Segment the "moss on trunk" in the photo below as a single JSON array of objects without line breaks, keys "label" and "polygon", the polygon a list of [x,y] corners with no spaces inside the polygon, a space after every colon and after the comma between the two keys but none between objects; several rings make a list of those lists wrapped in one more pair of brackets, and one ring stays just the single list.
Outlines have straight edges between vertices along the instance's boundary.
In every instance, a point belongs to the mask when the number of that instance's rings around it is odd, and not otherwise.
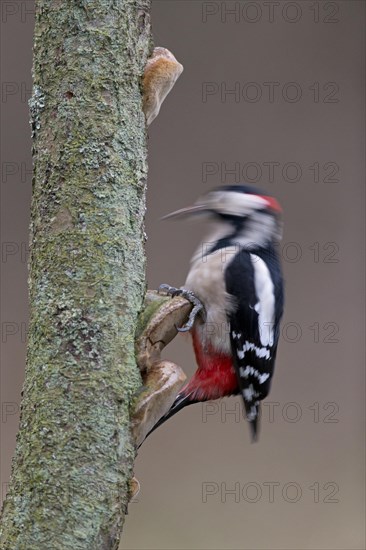
[{"label": "moss on trunk", "polygon": [[117,549],[128,502],[128,491],[135,455],[130,432],[130,404],[141,382],[134,354],[134,334],[145,291],[144,223],[146,168],[146,132],[140,87],[141,77],[151,47],[150,24],[150,0],[37,0],[36,12],[33,95],[30,103],[34,150],[34,173],[31,224],[30,295],[30,323],[27,364],[20,426],[10,488],[3,510],[0,543],[5,550],[82,549]]}]

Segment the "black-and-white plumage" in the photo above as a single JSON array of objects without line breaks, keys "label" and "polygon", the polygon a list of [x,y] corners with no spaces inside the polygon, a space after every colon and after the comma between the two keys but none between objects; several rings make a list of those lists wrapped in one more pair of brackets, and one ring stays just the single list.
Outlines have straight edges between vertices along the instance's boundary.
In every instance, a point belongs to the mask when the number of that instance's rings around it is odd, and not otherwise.
[{"label": "black-and-white plumage", "polygon": [[[236,298],[237,306],[229,316],[231,342],[233,357],[233,363],[238,379],[239,389],[244,401],[247,418],[252,428],[253,437],[256,437],[259,411],[259,402],[267,396],[270,389],[275,363],[279,334],[279,325],[283,310],[283,285],[279,261],[272,245],[265,248],[258,248],[254,247],[249,251],[244,249],[239,252],[228,267],[225,273],[226,288],[228,293]],[[246,282],[238,285],[238,281]]]},{"label": "black-and-white plumage", "polygon": [[196,316],[192,329],[193,342],[198,368],[191,381],[182,389],[170,410],[158,423],[156,427],[188,404],[240,393],[244,401],[246,415],[251,427],[253,439],[257,436],[260,401],[268,395],[274,371],[283,305],[283,281],[276,246],[281,237],[281,210],[276,199],[261,191],[245,185],[233,185],[214,189],[196,202],[193,206],[178,211],[168,216],[208,215],[214,223],[213,231],[198,248],[191,261],[191,265],[184,288],[195,295],[203,304],[205,315]]}]

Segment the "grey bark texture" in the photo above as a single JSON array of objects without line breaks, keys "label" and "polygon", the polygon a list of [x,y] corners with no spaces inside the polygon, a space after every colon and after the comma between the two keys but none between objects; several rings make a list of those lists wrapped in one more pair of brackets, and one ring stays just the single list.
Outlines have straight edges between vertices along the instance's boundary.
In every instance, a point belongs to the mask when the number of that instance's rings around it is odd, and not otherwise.
[{"label": "grey bark texture", "polygon": [[33,134],[34,174],[31,220],[30,299],[30,322],[27,363],[19,431],[9,492],[3,509],[0,545],[5,550],[82,549],[117,549],[129,498],[129,488],[135,453],[130,427],[131,404],[142,383],[134,354],[134,335],[145,292],[144,214],[147,169],[146,128],[142,107],[141,76],[152,47],[150,24],[150,0],[37,0],[33,72],[34,88],[30,105]]}]

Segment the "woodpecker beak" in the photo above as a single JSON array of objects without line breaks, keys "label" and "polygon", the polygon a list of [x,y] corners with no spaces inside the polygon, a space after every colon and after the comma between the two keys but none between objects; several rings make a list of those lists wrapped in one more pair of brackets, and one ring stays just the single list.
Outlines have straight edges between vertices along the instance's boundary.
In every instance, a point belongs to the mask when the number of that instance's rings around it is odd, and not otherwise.
[{"label": "woodpecker beak", "polygon": [[203,204],[196,204],[198,205],[194,205],[180,209],[164,216],[160,219],[163,220],[175,218],[180,218],[178,217],[184,218],[184,217],[198,214],[207,212],[207,206]]}]

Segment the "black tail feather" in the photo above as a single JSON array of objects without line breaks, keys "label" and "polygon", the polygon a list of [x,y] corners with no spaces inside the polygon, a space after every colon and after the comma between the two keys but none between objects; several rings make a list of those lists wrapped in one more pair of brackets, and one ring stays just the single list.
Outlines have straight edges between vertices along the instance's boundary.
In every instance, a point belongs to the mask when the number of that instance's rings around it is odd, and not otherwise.
[{"label": "black tail feather", "polygon": [[255,415],[248,416],[249,413],[253,413],[253,407],[249,405],[244,401],[245,408],[247,413],[247,419],[249,423],[250,430],[251,436],[251,442],[253,443],[258,441],[259,431],[260,427],[261,407],[259,402],[256,402],[254,406],[255,408]]},{"label": "black tail feather", "polygon": [[250,421],[249,422],[251,434],[251,442],[253,443],[257,441],[258,439],[258,427],[259,429],[258,422],[258,418],[257,416],[254,420]]}]

